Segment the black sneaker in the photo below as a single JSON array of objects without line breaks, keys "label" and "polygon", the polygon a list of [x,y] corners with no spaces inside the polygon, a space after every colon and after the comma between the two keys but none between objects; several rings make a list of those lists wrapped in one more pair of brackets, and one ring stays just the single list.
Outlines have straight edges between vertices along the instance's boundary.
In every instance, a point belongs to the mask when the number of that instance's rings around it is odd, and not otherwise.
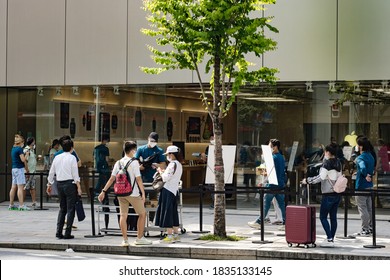
[{"label": "black sneaker", "polygon": [[74,239],[74,236],[72,235],[67,235],[63,236],[63,239]]}]

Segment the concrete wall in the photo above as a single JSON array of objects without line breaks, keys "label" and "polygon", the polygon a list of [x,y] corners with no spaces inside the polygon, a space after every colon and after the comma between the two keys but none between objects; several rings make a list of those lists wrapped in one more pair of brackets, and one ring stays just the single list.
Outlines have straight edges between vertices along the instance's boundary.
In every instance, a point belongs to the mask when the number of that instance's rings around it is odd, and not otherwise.
[{"label": "concrete wall", "polygon": [[[79,85],[112,84],[190,83],[198,80],[191,71],[171,71],[158,75],[148,75],[141,72],[139,66],[155,66],[146,47],[147,44],[155,45],[154,40],[141,34],[140,29],[148,26],[145,17],[146,13],[141,8],[142,0],[119,0],[115,1],[103,0],[0,0],[0,86]],[[279,34],[268,34],[278,41],[278,50],[265,54],[264,60],[254,61],[259,65],[279,68],[279,81],[387,79],[390,73],[389,66],[390,58],[387,54],[390,44],[386,29],[389,24],[389,20],[386,14],[390,7],[390,2],[385,0],[372,0],[368,6],[364,0],[278,0],[276,5],[268,5],[265,15],[275,17],[272,24],[280,30]],[[209,80],[208,75],[203,75],[205,82]]]}]

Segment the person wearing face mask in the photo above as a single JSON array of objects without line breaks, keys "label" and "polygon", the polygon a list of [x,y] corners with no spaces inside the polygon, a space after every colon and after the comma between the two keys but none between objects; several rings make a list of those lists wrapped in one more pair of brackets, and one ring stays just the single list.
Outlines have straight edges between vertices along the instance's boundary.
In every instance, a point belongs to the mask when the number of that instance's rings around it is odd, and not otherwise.
[{"label": "person wearing face mask", "polygon": [[118,198],[120,209],[120,226],[123,238],[121,246],[125,247],[129,246],[127,231],[128,228],[127,223],[127,218],[130,204],[138,215],[137,228],[137,237],[133,245],[149,245],[153,243],[144,237],[144,231],[146,215],[146,211],[144,206],[145,202],[145,191],[141,177],[139,161],[134,158],[136,153],[137,145],[134,141],[126,141],[124,145],[124,150],[125,156],[114,165],[110,178],[97,198],[100,202],[104,201],[108,189],[112,186],[121,167],[119,166],[126,166],[129,161],[131,161],[127,169],[130,179],[131,185],[134,182],[132,195],[124,196],[118,196]]},{"label": "person wearing face mask", "polygon": [[[311,184],[321,183],[321,188],[322,198],[320,208],[320,220],[327,236],[327,237],[320,246],[323,247],[334,247],[334,239],[337,229],[337,212],[341,199],[341,195],[334,193],[333,186],[339,177],[342,176],[342,163],[337,157],[337,152],[338,146],[334,142],[325,147],[325,157],[323,163],[317,176],[309,177],[307,179],[303,179],[302,184],[310,183]],[[330,225],[328,219],[328,214],[330,218]]]},{"label": "person wearing face mask", "polygon": [[[157,146],[159,138],[159,135],[155,132],[151,132],[148,138],[148,143],[145,145],[139,147],[134,157],[139,160],[142,179],[143,183],[153,183],[153,177],[158,167],[162,169],[166,169],[166,158],[163,149]],[[148,193],[150,201],[157,199],[157,193],[154,191]],[[149,216],[150,221],[154,221],[154,212],[151,212]]]},{"label": "person wearing face mask", "polygon": [[27,180],[26,184],[24,188],[25,191],[24,196],[29,189],[31,196],[32,200],[32,204],[31,207],[36,207],[37,203],[36,198],[36,193],[35,188],[36,180],[35,176],[37,161],[35,151],[35,141],[34,137],[28,137],[26,142],[26,146],[23,151],[24,152],[28,167],[29,173],[33,173],[30,175],[26,176]]},{"label": "person wearing face mask", "polygon": [[[10,204],[7,210],[15,210],[26,211],[31,210],[24,203],[24,186],[26,182],[25,177],[25,173],[29,172],[25,156],[23,152],[24,140],[23,136],[16,134],[14,140],[14,144],[11,151],[12,167],[12,184],[11,189],[9,194],[10,196]],[[19,203],[19,207],[14,204],[14,200],[17,193]]]},{"label": "person wearing face mask", "polygon": [[165,183],[160,193],[158,205],[156,213],[156,220],[155,225],[167,229],[167,236],[160,242],[167,243],[171,243],[180,242],[180,237],[178,236],[179,222],[177,198],[178,196],[179,184],[183,170],[180,162],[182,158],[180,153],[180,149],[176,146],[169,146],[166,151],[167,159],[169,163],[166,169],[158,168],[157,169]]}]

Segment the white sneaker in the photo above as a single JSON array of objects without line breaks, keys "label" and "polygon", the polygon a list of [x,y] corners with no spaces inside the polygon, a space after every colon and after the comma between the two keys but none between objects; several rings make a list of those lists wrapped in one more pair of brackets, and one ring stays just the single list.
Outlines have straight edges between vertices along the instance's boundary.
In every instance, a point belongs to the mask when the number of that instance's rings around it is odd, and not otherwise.
[{"label": "white sneaker", "polygon": [[261,225],[256,221],[252,221],[254,222],[249,222],[247,223],[249,227],[257,229],[260,229],[261,227]]},{"label": "white sneaker", "polygon": [[144,237],[140,238],[137,238],[134,243],[136,245],[151,245],[153,242],[149,240],[148,240]]},{"label": "white sneaker", "polygon": [[173,239],[175,243],[180,242],[181,242],[181,239],[179,235],[175,235],[174,234]]},{"label": "white sneaker", "polygon": [[285,225],[282,224],[278,229],[280,231],[285,231]]},{"label": "white sneaker", "polygon": [[333,240],[329,240],[325,239],[320,245],[320,247],[327,248],[332,248],[334,247],[334,243]]},{"label": "white sneaker", "polygon": [[129,244],[128,240],[123,240],[121,244],[122,247],[128,247],[129,245]]},{"label": "white sneaker", "polygon": [[19,207],[19,211],[30,211],[31,209],[25,205],[23,205]]}]

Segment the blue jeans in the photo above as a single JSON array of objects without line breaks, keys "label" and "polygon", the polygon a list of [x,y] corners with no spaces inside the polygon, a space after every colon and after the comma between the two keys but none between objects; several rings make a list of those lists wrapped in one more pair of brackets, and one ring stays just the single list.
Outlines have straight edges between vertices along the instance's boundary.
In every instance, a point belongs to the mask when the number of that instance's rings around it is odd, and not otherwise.
[{"label": "blue jeans", "polygon": [[[339,195],[329,195],[323,194],[321,203],[320,208],[320,220],[323,227],[327,236],[328,241],[329,240],[333,240],[337,229],[337,212],[339,204],[341,200],[341,196]],[[330,221],[330,225],[328,219],[328,215],[329,213]]]},{"label": "blue jeans", "polygon": [[[264,196],[264,210],[263,208],[264,213],[264,217],[266,217],[269,211],[273,198],[275,197],[279,206],[281,210],[283,222],[284,225],[285,223],[286,214],[285,207],[285,195],[283,194],[266,193]],[[259,216],[256,221],[256,222],[260,224],[261,222],[261,216]]]}]

